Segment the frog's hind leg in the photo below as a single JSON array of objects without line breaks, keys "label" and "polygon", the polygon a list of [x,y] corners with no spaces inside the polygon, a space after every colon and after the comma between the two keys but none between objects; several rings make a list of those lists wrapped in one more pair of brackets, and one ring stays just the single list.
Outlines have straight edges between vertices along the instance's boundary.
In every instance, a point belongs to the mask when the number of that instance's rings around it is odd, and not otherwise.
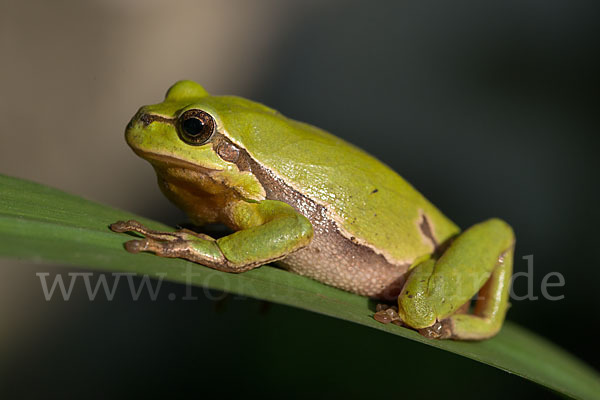
[{"label": "frog's hind leg", "polygon": [[[404,324],[419,330],[425,336],[436,338],[449,338],[463,340],[479,340],[493,336],[500,330],[509,304],[509,288],[512,270],[514,235],[509,225],[499,219],[491,219],[470,228],[457,237],[437,261],[432,259],[422,262],[413,269],[398,299],[398,315]],[[465,313],[465,307],[477,293],[477,299],[472,312]]]}]

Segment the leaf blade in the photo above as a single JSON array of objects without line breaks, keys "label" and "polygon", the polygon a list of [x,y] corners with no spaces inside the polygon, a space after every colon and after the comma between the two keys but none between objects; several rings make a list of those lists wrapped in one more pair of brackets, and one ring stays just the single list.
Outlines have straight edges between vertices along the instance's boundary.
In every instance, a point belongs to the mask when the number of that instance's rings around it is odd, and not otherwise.
[{"label": "leaf blade", "polygon": [[411,330],[378,323],[372,319],[372,304],[366,298],[323,285],[315,281],[268,266],[239,275],[228,274],[206,268],[183,260],[159,258],[149,254],[130,254],[124,251],[122,245],[127,236],[116,234],[108,230],[108,225],[116,220],[135,218],[157,229],[169,229],[163,225],[119,210],[91,202],[42,185],[0,175],[0,256],[43,262],[59,263],[117,272],[133,272],[185,283],[188,279],[195,285],[226,291],[304,309],[367,326],[461,355],[518,375],[574,398],[597,398],[600,393],[600,380],[597,373],[576,358],[537,335],[508,322],[494,339],[476,343],[428,340]]}]

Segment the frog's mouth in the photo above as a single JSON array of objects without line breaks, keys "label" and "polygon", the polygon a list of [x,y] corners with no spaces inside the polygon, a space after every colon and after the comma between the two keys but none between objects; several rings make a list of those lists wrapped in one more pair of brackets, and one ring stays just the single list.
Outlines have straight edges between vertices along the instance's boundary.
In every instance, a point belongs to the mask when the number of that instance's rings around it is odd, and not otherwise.
[{"label": "frog's mouth", "polygon": [[188,170],[199,173],[209,174],[213,172],[218,172],[223,170],[221,169],[210,168],[202,166],[168,155],[136,149],[133,149],[138,156],[146,160],[156,167],[163,169],[179,169]]}]

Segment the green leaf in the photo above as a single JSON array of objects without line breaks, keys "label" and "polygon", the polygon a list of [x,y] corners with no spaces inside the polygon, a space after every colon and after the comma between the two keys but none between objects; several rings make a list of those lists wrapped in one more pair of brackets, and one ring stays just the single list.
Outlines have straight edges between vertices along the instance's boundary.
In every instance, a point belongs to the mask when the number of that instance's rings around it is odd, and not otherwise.
[{"label": "green leaf", "polygon": [[187,277],[195,285],[226,291],[312,311],[367,326],[464,356],[518,375],[574,398],[591,399],[600,397],[600,378],[595,371],[571,355],[541,337],[507,321],[501,332],[492,339],[476,343],[428,340],[411,330],[392,325],[383,325],[373,320],[373,303],[366,298],[323,285],[315,281],[268,266],[238,275],[224,273],[182,260],[161,258],[150,254],[128,254],[122,246],[128,235],[112,233],[108,228],[109,223],[124,219],[137,219],[155,229],[169,229],[161,224],[34,183],[0,175],[0,256],[29,260],[59,263],[104,270],[144,274],[184,283]]}]

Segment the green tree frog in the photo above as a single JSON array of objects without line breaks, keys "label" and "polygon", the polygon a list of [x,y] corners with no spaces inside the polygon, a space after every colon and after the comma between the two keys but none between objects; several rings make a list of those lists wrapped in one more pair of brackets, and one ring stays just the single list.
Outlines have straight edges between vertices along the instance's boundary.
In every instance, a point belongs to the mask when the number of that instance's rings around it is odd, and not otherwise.
[{"label": "green tree frog", "polygon": [[159,256],[183,258],[221,271],[241,273],[274,261],[287,270],[347,291],[385,301],[397,301],[397,306],[379,308],[374,317],[381,322],[394,322],[417,330],[425,336],[442,339],[477,340],[493,336],[501,328],[507,309],[515,237],[511,227],[499,219],[491,219],[475,225],[463,232],[422,195],[389,167],[358,148],[314,126],[287,118],[269,107],[240,97],[211,95],[196,82],[180,80],[169,89],[162,103],[141,107],[126,127],[126,141],[136,154],[150,162],[156,172],[160,188],[167,198],[184,210],[195,224],[222,223],[234,230],[230,235],[217,239],[185,229],[174,232],[153,231],[134,221],[119,221],[110,226],[114,232],[139,232],[144,238],[127,242],[124,247],[131,252],[152,252]]}]

